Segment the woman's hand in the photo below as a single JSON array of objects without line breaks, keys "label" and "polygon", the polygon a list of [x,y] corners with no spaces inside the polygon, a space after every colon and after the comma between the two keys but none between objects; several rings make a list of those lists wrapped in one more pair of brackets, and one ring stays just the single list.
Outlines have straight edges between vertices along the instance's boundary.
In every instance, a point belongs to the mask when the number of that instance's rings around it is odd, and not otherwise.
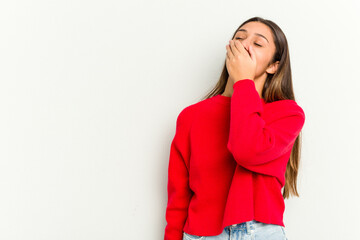
[{"label": "woman's hand", "polygon": [[226,61],[226,65],[230,78],[234,80],[233,84],[234,83],[240,80],[245,79],[249,79],[254,80],[255,76],[256,66],[256,60],[254,52],[252,46],[249,47],[249,54],[240,41],[239,40],[230,40],[230,44],[226,45],[227,53]]}]

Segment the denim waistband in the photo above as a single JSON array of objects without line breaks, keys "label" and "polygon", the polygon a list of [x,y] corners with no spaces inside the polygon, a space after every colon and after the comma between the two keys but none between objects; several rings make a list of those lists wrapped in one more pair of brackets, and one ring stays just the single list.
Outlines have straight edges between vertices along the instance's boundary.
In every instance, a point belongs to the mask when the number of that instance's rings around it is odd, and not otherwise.
[{"label": "denim waistband", "polygon": [[228,228],[230,230],[246,230],[247,233],[249,233],[253,230],[255,229],[255,225],[261,222],[259,222],[255,220],[250,220],[252,221],[249,221],[237,224],[230,225],[225,228]]}]

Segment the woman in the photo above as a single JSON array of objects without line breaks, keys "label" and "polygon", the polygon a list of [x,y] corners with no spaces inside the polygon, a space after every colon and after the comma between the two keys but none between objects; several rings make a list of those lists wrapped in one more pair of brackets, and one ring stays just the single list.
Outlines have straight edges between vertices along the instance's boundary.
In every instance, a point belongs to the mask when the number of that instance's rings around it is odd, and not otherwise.
[{"label": "woman", "polygon": [[299,197],[296,186],[300,152],[300,133],[305,121],[304,111],[295,101],[293,89],[287,40],[280,28],[274,22],[255,16],[241,24],[226,47],[226,60],[220,79],[214,89],[202,100],[183,109],[177,119],[175,136],[171,144],[168,172],[168,204],[166,210],[167,225],[165,229],[165,240],[198,239],[210,240],[231,239],[281,240],[286,239],[283,215],[285,208],[284,200],[290,193]]}]

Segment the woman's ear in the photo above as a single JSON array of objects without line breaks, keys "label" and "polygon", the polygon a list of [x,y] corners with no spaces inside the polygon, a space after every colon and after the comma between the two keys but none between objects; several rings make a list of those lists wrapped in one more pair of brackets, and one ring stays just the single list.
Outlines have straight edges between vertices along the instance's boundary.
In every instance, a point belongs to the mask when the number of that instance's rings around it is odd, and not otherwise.
[{"label": "woman's ear", "polygon": [[279,63],[279,61],[277,61],[273,63],[266,69],[266,72],[269,74],[274,74],[277,70]]}]

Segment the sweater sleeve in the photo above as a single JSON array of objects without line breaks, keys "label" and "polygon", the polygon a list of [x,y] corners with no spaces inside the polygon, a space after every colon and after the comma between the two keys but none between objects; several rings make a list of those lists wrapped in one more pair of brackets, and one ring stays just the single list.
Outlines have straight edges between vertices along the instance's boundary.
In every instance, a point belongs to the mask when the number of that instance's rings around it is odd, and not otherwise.
[{"label": "sweater sleeve", "polygon": [[248,169],[262,173],[266,172],[270,174],[273,170],[275,176],[279,169],[279,161],[274,161],[289,151],[301,130],[304,124],[305,119],[305,115],[301,107],[297,105],[295,101],[289,100],[284,101],[285,105],[276,104],[271,113],[273,114],[271,121],[266,122],[261,115],[264,109],[259,95],[256,90],[254,81],[250,79],[245,79],[236,82],[233,86],[234,91],[231,100],[230,123],[230,129],[227,147],[238,164]]},{"label": "sweater sleeve", "polygon": [[171,144],[168,168],[168,183],[167,187],[168,195],[168,200],[165,217],[167,224],[165,228],[164,240],[183,240],[183,230],[188,214],[188,207],[192,196],[192,192],[189,186],[189,179],[188,164],[190,155],[189,140],[189,120],[184,113],[187,112],[183,110],[179,115],[177,119],[175,135]]}]

